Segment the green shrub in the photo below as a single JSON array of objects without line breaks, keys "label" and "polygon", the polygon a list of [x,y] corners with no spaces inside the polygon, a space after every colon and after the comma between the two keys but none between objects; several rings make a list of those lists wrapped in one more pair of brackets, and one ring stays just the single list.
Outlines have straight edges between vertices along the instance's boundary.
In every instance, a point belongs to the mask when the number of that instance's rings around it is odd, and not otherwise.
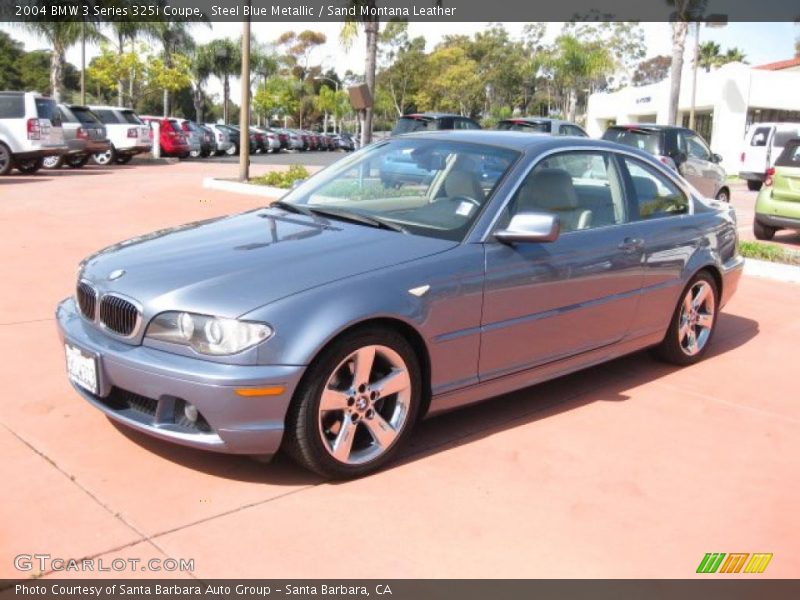
[{"label": "green shrub", "polygon": [[256,185],[261,185],[287,189],[291,188],[295,181],[300,180],[307,179],[310,175],[306,168],[301,165],[291,165],[287,171],[272,171],[262,176],[251,178],[249,182]]},{"label": "green shrub", "polygon": [[740,244],[740,253],[746,258],[750,258],[772,262],[794,265],[800,265],[800,253],[787,250],[778,246],[770,244],[753,241],[742,241]]}]

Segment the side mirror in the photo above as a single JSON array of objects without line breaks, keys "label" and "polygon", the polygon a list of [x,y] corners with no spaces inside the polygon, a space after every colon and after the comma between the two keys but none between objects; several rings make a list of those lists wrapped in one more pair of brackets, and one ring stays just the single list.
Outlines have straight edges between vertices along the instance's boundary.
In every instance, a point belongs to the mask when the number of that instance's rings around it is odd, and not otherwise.
[{"label": "side mirror", "polygon": [[716,163],[718,164],[722,162],[722,156],[716,153],[713,153],[711,157],[712,162]]},{"label": "side mirror", "polygon": [[519,213],[513,217],[506,229],[495,232],[494,237],[504,243],[510,244],[519,243],[552,242],[558,238],[560,231],[560,221],[557,215],[550,213],[534,213]]}]

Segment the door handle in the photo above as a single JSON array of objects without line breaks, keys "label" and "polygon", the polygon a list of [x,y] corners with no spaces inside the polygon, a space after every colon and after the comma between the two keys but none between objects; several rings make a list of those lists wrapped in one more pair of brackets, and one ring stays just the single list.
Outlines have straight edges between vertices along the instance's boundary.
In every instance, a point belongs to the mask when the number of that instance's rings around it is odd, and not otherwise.
[{"label": "door handle", "polygon": [[644,247],[644,240],[639,238],[635,238],[627,237],[618,246],[619,249],[627,253],[631,253],[640,250]]}]

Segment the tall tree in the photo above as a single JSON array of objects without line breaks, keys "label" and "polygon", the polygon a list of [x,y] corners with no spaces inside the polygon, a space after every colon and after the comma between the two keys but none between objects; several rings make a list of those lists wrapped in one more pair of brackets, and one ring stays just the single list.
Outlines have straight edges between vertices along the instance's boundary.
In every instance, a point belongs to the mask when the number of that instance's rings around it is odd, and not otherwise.
[{"label": "tall tree", "polygon": [[670,71],[670,88],[667,121],[669,125],[676,125],[684,58],[685,44],[688,31],[689,23],[699,21],[707,6],[708,0],[666,0],[668,5],[672,6],[675,10],[671,18],[672,53]]},{"label": "tall tree", "polygon": [[[146,34],[150,39],[159,43],[165,68],[170,69],[174,67],[174,55],[179,54],[190,54],[194,47],[194,40],[190,32],[190,23],[180,20],[167,20],[147,23]],[[163,116],[170,116],[170,90],[165,88],[163,92]]]},{"label": "tall tree", "polygon": [[398,116],[406,113],[412,98],[424,83],[426,75],[425,70],[425,37],[419,37],[410,40],[407,33],[408,24],[404,21],[394,21],[388,23],[381,35],[381,47],[380,58],[383,68],[377,76],[378,87],[384,89],[391,101]]},{"label": "tall tree", "polygon": [[710,72],[711,68],[719,65],[722,57],[720,51],[720,45],[712,41],[708,41],[700,44],[698,51],[698,67],[704,68],[706,72]]},{"label": "tall tree", "polygon": [[[21,24],[34,35],[46,41],[50,48],[50,88],[53,98],[57,101],[61,101],[64,89],[64,70],[66,62],[66,52],[73,46],[81,40],[83,28],[81,22],[67,21],[26,21]],[[85,28],[87,39],[97,40],[100,36],[94,24],[87,22]]]},{"label": "tall tree", "polygon": [[229,105],[230,93],[230,80],[240,74],[241,68],[241,43],[226,38],[212,40],[202,49],[209,66],[209,72],[218,78],[223,84],[223,120],[227,125],[230,115]]},{"label": "tall tree", "polygon": [[667,78],[669,74],[671,59],[668,55],[659,55],[640,62],[633,74],[632,83],[635,86],[642,86],[657,83]]},{"label": "tall tree", "polygon": [[0,31],[0,90],[13,90],[22,88],[22,78],[20,70],[20,61],[24,53],[23,44],[15,40],[5,32]]},{"label": "tall tree", "polygon": [[555,81],[564,91],[562,99],[562,110],[569,121],[574,121],[576,116],[578,96],[582,90],[589,89],[593,81],[610,72],[614,69],[614,60],[606,45],[599,41],[582,41],[570,34],[562,34],[555,41],[552,61],[552,65]]}]

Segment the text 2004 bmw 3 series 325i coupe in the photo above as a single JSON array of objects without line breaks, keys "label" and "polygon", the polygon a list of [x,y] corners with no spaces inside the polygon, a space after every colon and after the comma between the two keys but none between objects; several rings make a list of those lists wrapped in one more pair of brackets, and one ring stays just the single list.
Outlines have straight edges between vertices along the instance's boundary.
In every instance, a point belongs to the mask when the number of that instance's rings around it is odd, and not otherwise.
[{"label": "text 2004 bmw 3 series 325i coupe", "polygon": [[[713,335],[719,311],[736,289],[742,268],[734,216],[730,207],[702,198],[688,183],[643,152],[606,142],[487,131],[416,133],[369,146],[312,177],[269,208],[162,231],[115,245],[82,261],[75,294],[58,305],[57,320],[66,351],[68,375],[78,393],[113,420],[156,437],[197,448],[254,455],[272,455],[282,448],[306,467],[329,477],[352,478],[380,468],[400,449],[419,418],[530,385],[650,346],[669,361],[686,366],[703,358]],[[380,169],[394,157],[425,175],[387,186]]]}]

